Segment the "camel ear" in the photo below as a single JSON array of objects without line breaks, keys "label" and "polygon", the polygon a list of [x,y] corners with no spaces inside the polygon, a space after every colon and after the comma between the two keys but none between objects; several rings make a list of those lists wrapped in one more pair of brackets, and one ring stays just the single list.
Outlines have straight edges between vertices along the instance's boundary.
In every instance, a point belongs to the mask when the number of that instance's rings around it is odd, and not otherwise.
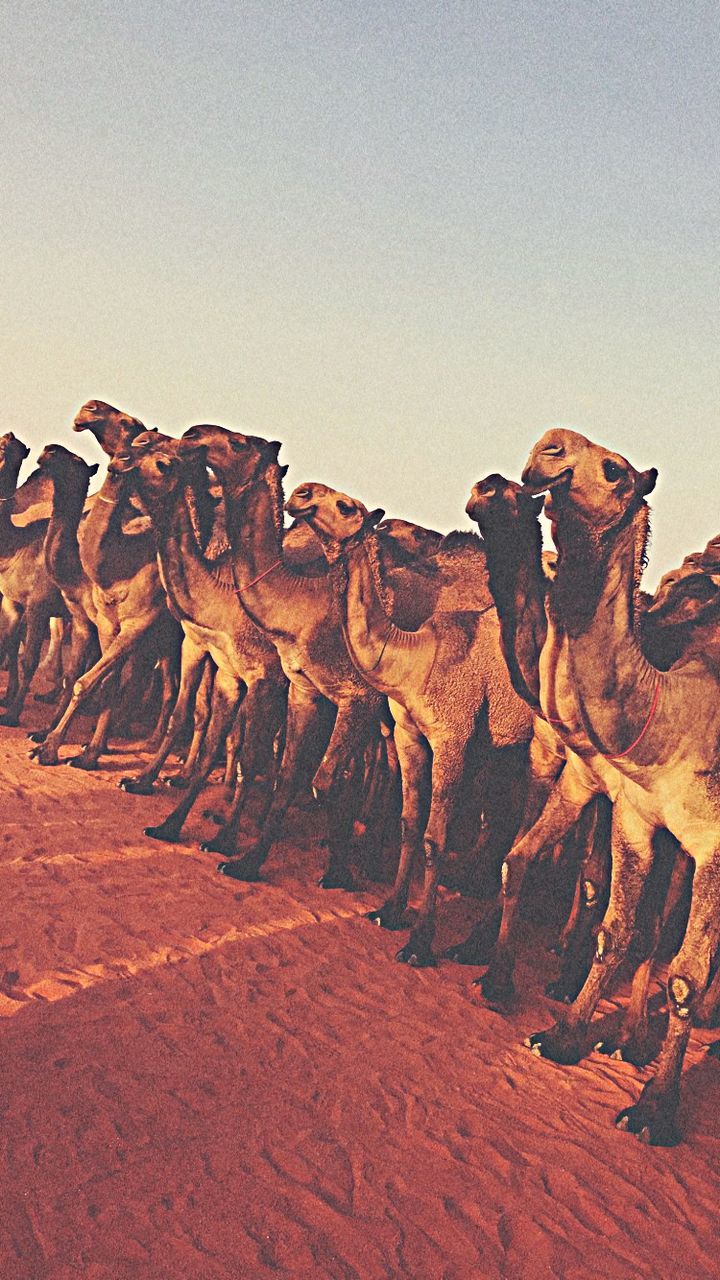
[{"label": "camel ear", "polygon": [[96,474],[99,468],[99,464],[96,463],[91,465],[88,469],[88,473],[91,477]]},{"label": "camel ear", "polygon": [[656,468],[651,468],[639,474],[637,485],[637,493],[643,498],[647,496],[654,490],[658,476],[658,472]]},{"label": "camel ear", "polygon": [[385,509],[378,508],[368,513],[367,517],[365,519],[364,524],[366,528],[373,529],[385,518]]},{"label": "camel ear", "polygon": [[282,465],[279,469],[281,478],[284,478],[286,476],[289,469],[289,465]]},{"label": "camel ear", "polygon": [[272,453],[275,457],[277,459],[280,450],[283,444],[279,441],[270,441],[268,444],[268,451]]}]

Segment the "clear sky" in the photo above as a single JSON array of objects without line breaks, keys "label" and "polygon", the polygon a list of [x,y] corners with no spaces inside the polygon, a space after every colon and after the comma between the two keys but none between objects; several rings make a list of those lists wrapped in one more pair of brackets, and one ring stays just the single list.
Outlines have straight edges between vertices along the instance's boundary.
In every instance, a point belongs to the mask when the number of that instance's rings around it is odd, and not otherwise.
[{"label": "clear sky", "polygon": [[463,508],[471,483],[493,469],[517,478],[532,443],[553,423],[569,425],[660,471],[649,581],[720,530],[718,447],[720,443],[720,16],[716,0],[453,0],[449,2],[373,0],[0,0],[2,175],[0,183],[1,431],[12,429],[33,447],[55,439],[97,458],[92,439],[70,435],[68,424],[84,399],[103,398],[174,434],[196,421],[211,421],[283,440],[289,483],[320,479],[387,510],[444,529],[466,525]]}]

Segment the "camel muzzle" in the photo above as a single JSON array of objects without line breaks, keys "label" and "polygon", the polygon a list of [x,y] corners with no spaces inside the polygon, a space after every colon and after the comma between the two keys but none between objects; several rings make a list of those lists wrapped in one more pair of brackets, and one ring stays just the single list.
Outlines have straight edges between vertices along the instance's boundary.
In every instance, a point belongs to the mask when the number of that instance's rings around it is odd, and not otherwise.
[{"label": "camel muzzle", "polygon": [[543,493],[557,490],[565,486],[568,491],[574,474],[571,467],[566,467],[555,476],[543,474],[542,468],[529,466],[522,472],[523,491],[532,496],[538,496]]}]

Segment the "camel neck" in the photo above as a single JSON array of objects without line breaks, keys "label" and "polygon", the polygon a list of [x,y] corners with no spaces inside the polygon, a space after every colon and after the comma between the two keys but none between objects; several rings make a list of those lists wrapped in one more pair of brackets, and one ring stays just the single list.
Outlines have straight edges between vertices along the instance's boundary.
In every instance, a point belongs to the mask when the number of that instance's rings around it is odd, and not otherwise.
[{"label": "camel neck", "polygon": [[360,541],[348,547],[346,551],[347,585],[345,600],[343,631],[353,662],[370,685],[382,692],[391,693],[402,688],[413,662],[413,651],[417,643],[417,633],[404,631],[396,626],[387,611],[381,593],[379,550],[375,536],[367,533]]},{"label": "camel neck", "polygon": [[231,545],[236,591],[245,609],[259,626],[266,631],[288,633],[295,629],[297,621],[304,622],[308,611],[329,613],[332,603],[329,574],[318,578],[307,578],[284,565],[282,547],[283,495],[279,469],[273,464],[266,474],[245,488],[225,482],[227,535]]},{"label": "camel neck", "polygon": [[154,535],[146,533],[127,536],[123,531],[122,522],[128,491],[127,481],[108,476],[97,495],[87,519],[84,523],[80,540],[80,555],[82,567],[90,579],[104,589],[132,577],[155,558]]},{"label": "camel neck", "polygon": [[0,555],[5,556],[13,553],[22,541],[21,531],[12,521],[13,500],[17,489],[17,484],[21,463],[14,465],[7,465],[0,475]]},{"label": "camel neck", "polygon": [[531,522],[514,522],[501,527],[483,531],[491,595],[497,608],[501,631],[501,644],[513,687],[520,697],[536,710],[540,709],[540,657],[547,634],[547,621],[545,607],[547,583],[542,566],[542,538],[539,522],[535,519]]},{"label": "camel neck", "polygon": [[619,529],[605,545],[598,544],[578,529],[558,529],[563,552],[558,567],[558,576],[551,593],[552,609],[566,632],[571,678],[586,733],[597,750],[611,760],[627,757],[638,764],[647,750],[643,740],[651,739],[651,724],[658,699],[660,674],[642,653],[635,623],[635,599],[647,532],[647,509],[643,505],[630,523]]},{"label": "camel neck", "polygon": [[45,540],[44,554],[47,571],[59,587],[76,583],[82,571],[80,561],[78,541],[78,530],[87,494],[88,483],[76,490],[65,488],[54,479],[53,484],[53,502],[50,520]]}]

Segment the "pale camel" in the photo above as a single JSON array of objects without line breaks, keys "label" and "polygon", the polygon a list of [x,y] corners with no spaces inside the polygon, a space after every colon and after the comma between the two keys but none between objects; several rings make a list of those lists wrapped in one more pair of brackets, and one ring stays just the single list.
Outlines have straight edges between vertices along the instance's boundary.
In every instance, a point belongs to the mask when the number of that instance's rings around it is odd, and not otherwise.
[{"label": "pale camel", "polygon": [[[32,678],[38,666],[43,643],[48,632],[50,618],[63,612],[62,600],[45,567],[43,545],[48,526],[47,520],[39,520],[23,527],[14,526],[11,515],[20,467],[30,451],[10,431],[0,438],[0,590],[2,597],[0,608],[0,650],[6,651],[9,659],[10,678],[6,696],[7,710],[0,717],[0,724],[13,726],[17,725]],[[22,628],[24,632],[24,644],[18,662],[16,653]]]},{"label": "pale camel", "polygon": [[[130,657],[149,655],[151,665],[163,658],[163,703],[157,732],[163,733],[176,691],[169,673],[177,661],[180,631],[168,611],[158,571],[154,540],[146,519],[140,521],[140,532],[128,533],[129,485],[111,459],[105,481],[80,529],[79,548],[81,566],[92,585],[92,605],[102,657],[75,682],[69,704],[58,723],[33,753],[40,764],[57,764],[59,748],[67,733],[72,717],[94,689],[104,682],[105,702],[91,740],[81,754],[70,762],[76,767],[92,769],[105,749],[112,711],[112,702],[122,666]],[[103,418],[97,402],[92,401],[81,410],[76,421],[79,430],[89,424],[107,452],[114,444],[123,449],[143,427],[138,421],[107,407]]]},{"label": "pale camel", "polygon": [[[497,618],[492,604],[479,611],[436,612],[414,632],[395,625],[384,603],[374,528],[385,513],[369,513],[363,504],[324,485],[309,482],[296,488],[286,508],[296,518],[306,518],[320,538],[330,562],[342,559],[348,580],[343,597],[343,633],[354,665],[369,684],[389,698],[403,785],[401,858],[392,896],[369,917],[386,929],[405,928],[408,896],[414,863],[424,851],[425,873],[421,906],[406,945],[396,954],[399,961],[418,966],[435,964],[433,945],[438,884],[446,856],[448,825],[470,777],[480,770],[489,770],[493,750],[525,748],[531,735],[532,717],[511,686],[500,648]],[[505,853],[515,832],[506,830]],[[504,765],[513,767],[506,752]]]},{"label": "pale camel", "polygon": [[146,835],[172,842],[179,839],[182,825],[212,769],[220,743],[226,737],[242,700],[243,732],[239,760],[241,778],[229,822],[239,821],[248,788],[263,778],[269,804],[273,765],[273,744],[285,720],[287,685],[275,647],[246,613],[235,590],[227,554],[214,562],[206,560],[201,547],[212,531],[215,511],[208,490],[207,472],[200,458],[178,456],[178,442],[156,433],[138,436],[125,456],[116,455],[113,465],[127,474],[153,524],[161,577],[171,611],[183,630],[180,692],[165,737],[154,759],[137,780],[123,779],[120,784],[124,789],[148,793],[186,720],[209,656],[215,667],[212,709],[197,767],[187,792],[173,812],[160,825],[146,828]]},{"label": "pale camel", "polygon": [[[513,996],[512,978],[517,944],[517,912],[521,887],[529,863],[546,847],[567,838],[584,813],[615,798],[620,781],[611,763],[595,750],[583,730],[565,660],[564,638],[548,598],[553,588],[542,567],[539,513],[543,502],[496,474],[475,485],[466,509],[484,533],[491,584],[500,617],[504,651],[516,688],[539,713],[535,723],[535,737],[558,755],[558,777],[540,817],[511,850],[503,872],[503,918],[496,952],[487,974],[479,982],[485,994],[498,1003]],[[672,909],[679,886],[674,879],[674,894],[667,893],[674,866],[674,850],[666,840],[644,894],[642,939],[631,1001],[617,1036],[602,1043],[602,1050],[640,1064],[652,1056],[654,1045],[647,1016],[646,1000],[653,962],[666,917]],[[565,937],[568,947],[560,978],[548,988],[548,994],[567,1000],[576,996],[588,972],[595,926],[606,906],[610,858],[594,821],[582,855],[572,919],[578,926]],[[600,817],[600,834],[607,820]]]},{"label": "pale camel", "polygon": [[656,1144],[677,1142],[676,1114],[682,1065],[693,1019],[708,986],[714,954],[720,940],[720,816],[717,744],[720,737],[720,707],[718,665],[694,646],[665,673],[656,669],[643,654],[639,641],[636,600],[648,529],[646,497],[656,484],[656,470],[639,472],[622,457],[569,430],[548,431],[533,449],[522,479],[532,492],[551,492],[546,504],[559,554],[557,579],[551,591],[551,608],[563,633],[563,657],[585,733],[598,754],[610,762],[620,781],[613,811],[611,894],[590,974],[567,1018],[529,1041],[535,1051],[563,1062],[576,1062],[585,1052],[588,1026],[599,999],[630,945],[640,896],[653,862],[652,840],[656,829],[668,828],[695,864],[690,912],[683,942],[671,965],[668,982],[669,1025],[656,1071],[637,1103],[621,1112],[616,1123]]},{"label": "pale camel", "polygon": [[[320,883],[325,887],[350,887],[353,882],[348,863],[354,820],[359,810],[363,778],[361,765],[367,744],[379,741],[381,716],[387,715],[384,699],[363,681],[350,661],[342,635],[338,605],[330,571],[325,566],[320,574],[291,570],[283,560],[283,471],[277,462],[279,444],[210,425],[193,426],[182,439],[183,450],[199,450],[223,486],[228,537],[231,545],[234,584],[246,611],[275,644],[290,685],[285,748],[272,803],[257,840],[241,857],[219,863],[220,872],[238,879],[257,880],[272,843],[278,838],[289,803],[314,779],[316,789],[327,794],[329,863]],[[233,854],[236,844],[228,831],[221,851]],[[217,839],[205,847],[218,848]]]}]

